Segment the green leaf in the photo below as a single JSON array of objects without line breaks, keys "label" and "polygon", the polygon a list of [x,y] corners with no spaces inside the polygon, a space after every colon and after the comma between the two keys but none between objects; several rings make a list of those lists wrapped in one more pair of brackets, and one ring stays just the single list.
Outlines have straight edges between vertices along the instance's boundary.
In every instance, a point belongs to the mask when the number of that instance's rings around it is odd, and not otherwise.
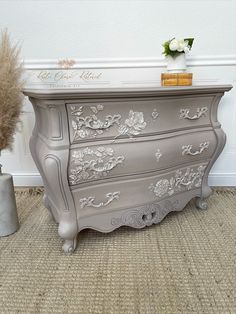
[{"label": "green leaf", "polygon": [[185,38],[184,40],[188,41],[188,44],[190,47],[191,50],[193,44],[194,38]]},{"label": "green leaf", "polygon": [[169,47],[169,44],[171,40],[170,40],[168,41],[167,41],[162,45],[164,48],[163,54],[166,56],[170,55],[170,56],[174,57],[176,55],[176,51],[171,51]]}]

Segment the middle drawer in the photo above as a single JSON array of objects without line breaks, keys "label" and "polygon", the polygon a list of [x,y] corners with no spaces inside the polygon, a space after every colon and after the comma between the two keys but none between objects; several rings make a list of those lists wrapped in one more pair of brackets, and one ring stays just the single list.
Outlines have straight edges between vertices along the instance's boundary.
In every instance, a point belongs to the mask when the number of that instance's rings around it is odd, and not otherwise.
[{"label": "middle drawer", "polygon": [[93,145],[95,144],[80,145],[76,148],[71,149],[70,152],[68,172],[69,184],[72,185],[106,178],[150,172],[172,167],[177,165],[211,158],[215,150],[217,141],[213,129],[208,131],[196,132],[178,135],[173,135],[165,138],[149,137],[130,142],[124,141],[113,143],[107,143],[103,145]]}]

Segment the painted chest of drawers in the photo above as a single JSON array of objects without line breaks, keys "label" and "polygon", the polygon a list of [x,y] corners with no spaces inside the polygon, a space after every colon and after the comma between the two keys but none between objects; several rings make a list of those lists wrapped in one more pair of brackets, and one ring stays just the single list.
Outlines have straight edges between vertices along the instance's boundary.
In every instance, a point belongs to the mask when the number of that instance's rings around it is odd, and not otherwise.
[{"label": "painted chest of drawers", "polygon": [[217,108],[223,94],[231,89],[230,85],[215,85],[169,88],[73,90],[24,90],[34,106],[36,121],[30,143],[31,153],[42,177],[45,189],[44,204],[51,212],[58,225],[58,233],[64,239],[63,250],[67,253],[73,252],[76,247],[78,234],[82,229],[91,228],[103,232],[109,232],[123,225],[140,228],[158,223],[170,212],[182,210],[192,198],[196,198],[196,205],[200,208],[207,208],[206,198],[211,194],[211,189],[207,184],[209,171],[225,145],[225,135],[217,119]]}]

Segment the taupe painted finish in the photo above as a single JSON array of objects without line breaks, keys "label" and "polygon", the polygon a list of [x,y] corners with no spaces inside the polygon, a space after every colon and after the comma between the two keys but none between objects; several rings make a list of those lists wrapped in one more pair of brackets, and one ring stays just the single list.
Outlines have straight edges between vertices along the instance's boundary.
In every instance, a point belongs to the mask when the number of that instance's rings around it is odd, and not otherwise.
[{"label": "taupe painted finish", "polygon": [[34,107],[36,118],[36,123],[30,142],[31,153],[42,176],[45,188],[44,203],[59,224],[58,234],[65,240],[63,250],[67,253],[73,252],[76,246],[78,232],[88,227],[104,232],[109,232],[123,225],[139,228],[160,222],[170,211],[182,210],[189,200],[196,196],[196,207],[207,208],[206,198],[212,193],[207,183],[209,171],[225,145],[226,138],[217,119],[218,103],[225,92],[231,89],[232,85],[213,85],[169,88],[73,90],[69,89],[59,90],[25,90],[24,92],[30,99]]}]

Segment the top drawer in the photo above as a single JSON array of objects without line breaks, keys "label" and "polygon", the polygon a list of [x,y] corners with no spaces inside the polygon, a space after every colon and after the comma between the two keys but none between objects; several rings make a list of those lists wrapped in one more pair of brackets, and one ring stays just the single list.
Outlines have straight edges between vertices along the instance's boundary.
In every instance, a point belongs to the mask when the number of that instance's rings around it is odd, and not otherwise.
[{"label": "top drawer", "polygon": [[112,139],[128,137],[138,137],[150,134],[156,134],[168,131],[173,131],[178,129],[193,128],[201,126],[205,126],[210,124],[210,107],[214,96],[196,96],[194,97],[173,97],[162,99],[145,98],[134,99],[102,100],[91,101],[87,100],[80,100],[67,104],[68,117],[70,130],[70,139],[71,143],[100,139]]}]

